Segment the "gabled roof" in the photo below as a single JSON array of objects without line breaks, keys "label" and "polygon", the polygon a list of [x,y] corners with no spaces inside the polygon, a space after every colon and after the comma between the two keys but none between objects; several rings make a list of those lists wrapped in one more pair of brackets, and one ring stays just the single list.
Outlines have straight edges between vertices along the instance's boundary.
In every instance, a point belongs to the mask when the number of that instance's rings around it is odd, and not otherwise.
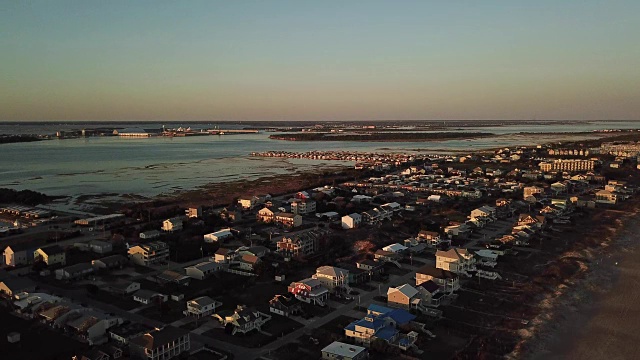
[{"label": "gabled roof", "polygon": [[417,285],[421,287],[428,292],[432,294],[437,291],[439,290],[439,288],[438,284],[437,284],[431,280],[424,282],[419,285]]},{"label": "gabled roof", "polygon": [[151,332],[135,338],[131,339],[130,342],[134,344],[138,345],[147,349],[156,349],[162,346],[170,343],[184,336],[189,334],[189,331],[179,328],[171,326],[167,326],[160,330]]},{"label": "gabled roof", "polygon": [[443,257],[452,259],[457,260],[465,260],[467,257],[472,256],[466,249],[456,248],[451,248],[450,250],[444,251],[438,250],[436,253],[436,257]]},{"label": "gabled roof", "polygon": [[412,298],[418,294],[418,292],[415,288],[408,284],[404,284],[395,288],[393,287],[389,288],[388,293],[396,291],[400,292],[408,298]]},{"label": "gabled roof", "polygon": [[241,261],[247,263],[253,264],[257,264],[260,260],[257,256],[246,254],[242,256]]},{"label": "gabled roof", "polygon": [[38,248],[48,256],[65,253],[64,249],[61,247],[57,245],[51,245],[53,246],[42,247]]},{"label": "gabled roof", "polygon": [[436,268],[432,266],[428,265],[426,265],[417,270],[417,273],[431,276],[435,278],[442,279],[454,279],[458,278],[458,275],[452,272],[442,269]]},{"label": "gabled roof", "polygon": [[0,283],[4,283],[7,288],[14,292],[35,287],[35,283],[31,280],[27,278],[21,277],[16,277],[10,276],[0,282]]},{"label": "gabled roof", "polygon": [[338,267],[330,266],[322,266],[318,268],[317,267],[316,274],[320,274],[339,278],[348,276],[349,271]]}]

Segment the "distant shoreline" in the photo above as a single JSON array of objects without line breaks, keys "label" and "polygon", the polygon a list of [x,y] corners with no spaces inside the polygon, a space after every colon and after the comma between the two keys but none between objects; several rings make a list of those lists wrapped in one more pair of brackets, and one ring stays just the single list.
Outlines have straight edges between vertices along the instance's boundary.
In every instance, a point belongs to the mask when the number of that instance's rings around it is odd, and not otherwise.
[{"label": "distant shoreline", "polygon": [[370,142],[405,142],[449,140],[462,139],[460,140],[495,136],[495,134],[491,133],[443,132],[430,133],[424,132],[391,132],[387,133],[381,132],[373,132],[366,134],[359,133],[347,134],[323,133],[300,132],[300,133],[270,135],[269,138],[274,140],[297,141],[347,141]]}]

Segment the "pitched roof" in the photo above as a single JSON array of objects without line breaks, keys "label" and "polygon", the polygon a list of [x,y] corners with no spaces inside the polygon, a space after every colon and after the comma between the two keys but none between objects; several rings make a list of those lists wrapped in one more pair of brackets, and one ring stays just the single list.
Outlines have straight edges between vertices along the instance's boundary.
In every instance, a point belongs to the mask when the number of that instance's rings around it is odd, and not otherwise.
[{"label": "pitched roof", "polygon": [[398,291],[400,292],[408,298],[411,298],[418,294],[418,292],[415,288],[408,284],[404,284],[395,288],[391,287],[388,289],[389,292]]},{"label": "pitched roof", "polygon": [[188,335],[189,331],[179,328],[171,326],[167,326],[160,330],[151,332],[135,338],[131,339],[130,342],[138,345],[148,349],[155,349],[172,342],[183,336]]},{"label": "pitched roof", "polygon": [[431,293],[433,293],[439,290],[439,288],[438,284],[437,284],[431,280],[424,282],[417,286],[419,286],[423,288],[428,292]]},{"label": "pitched roof", "polygon": [[343,269],[338,267],[330,266],[322,266],[318,268],[317,267],[316,274],[320,274],[339,278],[348,276],[348,270]]},{"label": "pitched roof", "polygon": [[442,269],[436,268],[432,266],[428,265],[418,268],[417,272],[418,274],[422,274],[431,276],[435,278],[442,279],[453,279],[458,278],[458,275],[452,272]]},{"label": "pitched roof", "polygon": [[51,245],[53,246],[41,247],[39,249],[49,256],[57,254],[65,253],[64,249],[61,247],[57,245]]}]

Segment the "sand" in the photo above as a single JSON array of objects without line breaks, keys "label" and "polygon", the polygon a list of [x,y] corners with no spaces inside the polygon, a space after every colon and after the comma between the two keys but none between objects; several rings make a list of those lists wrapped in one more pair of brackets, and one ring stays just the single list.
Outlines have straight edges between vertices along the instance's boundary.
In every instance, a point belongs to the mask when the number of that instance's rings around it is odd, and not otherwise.
[{"label": "sand", "polygon": [[556,309],[553,323],[549,324],[547,333],[536,345],[527,358],[536,359],[640,359],[640,256],[640,219],[637,214],[628,220],[624,227],[616,236],[612,247],[598,254],[595,254],[590,273],[575,286]]}]

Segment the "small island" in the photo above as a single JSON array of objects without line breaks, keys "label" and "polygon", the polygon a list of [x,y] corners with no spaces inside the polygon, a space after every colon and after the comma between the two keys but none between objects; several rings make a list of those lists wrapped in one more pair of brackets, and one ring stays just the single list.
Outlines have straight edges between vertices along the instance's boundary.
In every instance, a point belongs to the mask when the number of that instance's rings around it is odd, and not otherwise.
[{"label": "small island", "polygon": [[418,141],[434,141],[460,139],[467,139],[493,136],[496,134],[481,132],[388,132],[352,133],[343,134],[337,133],[302,132],[300,133],[286,133],[276,134],[269,136],[270,139],[292,141],[392,141],[396,142],[405,141],[409,142]]}]

